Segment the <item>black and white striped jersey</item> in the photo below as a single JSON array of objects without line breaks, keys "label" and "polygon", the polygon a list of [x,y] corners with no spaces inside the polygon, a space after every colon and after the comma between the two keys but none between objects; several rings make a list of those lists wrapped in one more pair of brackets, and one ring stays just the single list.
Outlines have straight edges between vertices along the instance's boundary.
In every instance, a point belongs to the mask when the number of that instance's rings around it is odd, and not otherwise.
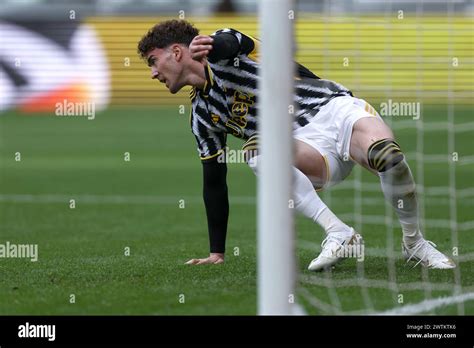
[{"label": "black and white striped jersey", "polygon": [[[214,37],[223,34],[231,34],[238,40],[239,48],[235,55],[228,58],[212,61],[210,58],[205,68],[206,82],[202,90],[193,87],[190,93],[192,105],[190,124],[197,141],[199,155],[203,161],[209,160],[217,156],[225,149],[227,133],[246,140],[257,131],[258,117],[258,71],[259,67],[258,58],[259,44],[258,40],[232,29],[222,29],[213,34]],[[297,64],[296,71],[294,101],[295,108],[294,121],[294,129],[304,127],[312,118],[316,117],[320,108],[337,96],[352,96],[351,91],[336,82],[321,79],[301,65]]]}]

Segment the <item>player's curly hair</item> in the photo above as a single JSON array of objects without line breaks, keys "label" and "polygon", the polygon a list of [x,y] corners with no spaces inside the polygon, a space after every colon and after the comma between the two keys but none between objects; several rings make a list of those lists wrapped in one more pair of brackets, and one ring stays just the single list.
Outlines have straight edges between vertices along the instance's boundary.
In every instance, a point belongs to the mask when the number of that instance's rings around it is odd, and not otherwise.
[{"label": "player's curly hair", "polygon": [[190,23],[184,20],[179,20],[173,19],[157,24],[148,31],[139,42],[137,51],[142,58],[145,58],[147,53],[155,48],[165,48],[172,44],[181,44],[189,46],[194,37],[199,34],[199,30]]}]

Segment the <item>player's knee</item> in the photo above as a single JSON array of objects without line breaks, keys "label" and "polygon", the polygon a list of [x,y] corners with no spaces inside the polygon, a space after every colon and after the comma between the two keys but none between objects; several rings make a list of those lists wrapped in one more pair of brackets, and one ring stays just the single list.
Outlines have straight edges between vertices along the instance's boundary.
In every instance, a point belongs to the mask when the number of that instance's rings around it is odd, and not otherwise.
[{"label": "player's knee", "polygon": [[367,153],[368,163],[370,167],[378,172],[383,172],[395,166],[404,159],[404,155],[399,146],[394,140],[390,139],[383,139],[373,143],[369,148]]}]

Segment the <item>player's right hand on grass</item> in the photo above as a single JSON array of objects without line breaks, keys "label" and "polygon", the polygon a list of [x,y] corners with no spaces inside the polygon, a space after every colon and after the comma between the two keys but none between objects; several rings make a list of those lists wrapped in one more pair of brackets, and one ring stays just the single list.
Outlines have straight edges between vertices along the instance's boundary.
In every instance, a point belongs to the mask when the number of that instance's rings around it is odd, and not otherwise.
[{"label": "player's right hand on grass", "polygon": [[191,55],[192,58],[199,61],[206,57],[212,49],[213,38],[209,36],[199,35],[195,37],[194,38],[190,44],[189,48]]},{"label": "player's right hand on grass", "polygon": [[200,259],[192,259],[186,262],[186,264],[192,265],[211,264],[219,264],[224,263],[224,254],[222,253],[211,253],[209,257]]}]

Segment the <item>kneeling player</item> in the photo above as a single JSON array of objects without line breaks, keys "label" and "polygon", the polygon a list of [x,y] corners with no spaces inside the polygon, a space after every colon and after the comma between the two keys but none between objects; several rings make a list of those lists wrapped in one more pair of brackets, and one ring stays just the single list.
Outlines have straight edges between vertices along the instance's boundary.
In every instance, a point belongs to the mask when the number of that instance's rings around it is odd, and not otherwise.
[{"label": "kneeling player", "polygon": [[[314,189],[328,187],[345,179],[356,162],[379,176],[385,197],[394,208],[402,225],[403,237],[402,249],[406,259],[416,261],[429,268],[454,268],[455,263],[435,248],[433,243],[424,239],[419,227],[415,184],[404,155],[389,128],[371,106],[363,100],[353,97],[351,91],[336,82],[321,79],[303,66],[296,64],[296,72],[294,102],[298,109],[294,119],[295,156],[294,177],[294,197],[297,210],[320,225],[326,233],[322,251],[310,264],[308,268],[315,271],[330,267],[340,260],[340,251],[344,246],[363,242],[361,236],[337,218],[321,200]],[[153,78],[165,83],[172,94],[187,85],[192,86],[191,97],[192,103],[191,128],[196,139],[203,167],[204,194],[210,242],[210,255],[206,258],[189,260],[190,264],[220,263],[224,261],[225,243],[229,209],[226,179],[227,165],[217,160],[225,149],[227,133],[246,140],[243,147],[246,152],[249,166],[257,173],[259,155],[257,127],[258,121],[258,40],[232,29],[223,29],[210,36],[200,36],[197,29],[185,21],[171,20],[154,26],[139,42],[138,51],[151,67]]]}]

